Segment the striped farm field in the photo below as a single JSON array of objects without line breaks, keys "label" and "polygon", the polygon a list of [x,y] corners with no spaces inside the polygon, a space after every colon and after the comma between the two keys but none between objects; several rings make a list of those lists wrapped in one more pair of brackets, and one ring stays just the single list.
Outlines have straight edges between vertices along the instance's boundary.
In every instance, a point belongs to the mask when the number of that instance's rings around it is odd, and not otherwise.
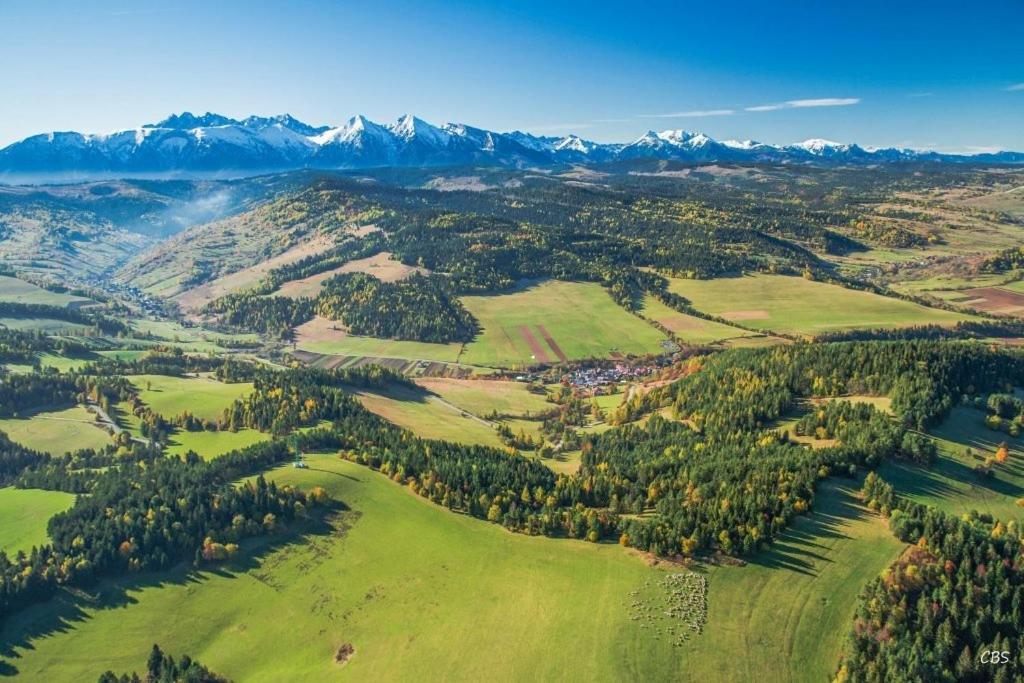
[{"label": "striped farm field", "polygon": [[649,323],[619,307],[599,284],[551,280],[522,287],[509,294],[463,297],[463,304],[482,323],[483,331],[474,341],[468,344],[459,359],[462,363],[486,366],[505,366],[609,356],[615,354],[637,354],[658,353],[665,336]]}]

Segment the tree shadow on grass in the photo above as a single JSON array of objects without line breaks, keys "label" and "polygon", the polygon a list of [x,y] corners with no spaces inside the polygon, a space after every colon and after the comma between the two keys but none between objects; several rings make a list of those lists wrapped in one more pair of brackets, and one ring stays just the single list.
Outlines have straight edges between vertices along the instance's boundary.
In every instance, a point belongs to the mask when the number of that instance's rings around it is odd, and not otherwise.
[{"label": "tree shadow on grass", "polygon": [[828,483],[821,487],[816,496],[816,505],[810,514],[799,518],[766,549],[748,560],[749,564],[778,569],[783,569],[809,576],[817,576],[820,564],[833,562],[826,551],[832,546],[824,541],[851,538],[846,530],[849,524],[866,516],[867,512],[854,497],[848,485],[837,483]]},{"label": "tree shadow on grass", "polygon": [[87,589],[64,588],[48,601],[30,607],[8,618],[0,634],[0,677],[12,677],[21,673],[16,665],[22,651],[33,651],[37,640],[59,634],[70,632],[92,619],[92,612],[126,608],[139,602],[136,595],[147,589],[201,583],[214,576],[232,579],[259,569],[274,552],[286,546],[311,546],[324,537],[338,534],[339,526],[335,520],[350,509],[342,503],[336,502],[329,506],[317,510],[311,518],[290,526],[272,536],[247,539],[241,543],[242,549],[238,557],[224,564],[199,568],[183,563],[163,572],[105,580]]}]

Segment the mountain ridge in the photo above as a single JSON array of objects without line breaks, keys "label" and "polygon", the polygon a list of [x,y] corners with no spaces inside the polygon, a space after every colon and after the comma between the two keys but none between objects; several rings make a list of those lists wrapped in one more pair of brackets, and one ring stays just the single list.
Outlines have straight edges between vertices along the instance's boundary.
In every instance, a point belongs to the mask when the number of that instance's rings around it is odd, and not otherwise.
[{"label": "mountain ridge", "polygon": [[358,114],[340,126],[312,126],[286,114],[236,119],[210,112],[200,115],[185,112],[136,128],[102,134],[61,131],[34,135],[0,149],[0,174],[201,172],[206,171],[274,171],[302,169],[352,169],[388,166],[438,166],[473,164],[521,167],[623,161],[649,158],[682,161],[830,164],[860,164],[918,162],[1024,164],[1024,153],[1008,151],[971,155],[958,155],[898,148],[875,149],[814,138],[786,146],[753,141],[717,140],[703,133],[684,130],[650,131],[628,143],[597,143],[575,135],[539,136],[519,131],[500,133],[455,122],[436,126],[408,113],[391,124],[380,124]]}]

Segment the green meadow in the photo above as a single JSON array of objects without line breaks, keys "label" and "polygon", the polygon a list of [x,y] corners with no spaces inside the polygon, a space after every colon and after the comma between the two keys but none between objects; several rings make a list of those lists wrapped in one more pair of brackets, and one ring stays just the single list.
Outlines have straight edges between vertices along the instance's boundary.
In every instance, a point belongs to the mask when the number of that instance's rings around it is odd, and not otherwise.
[{"label": "green meadow", "polygon": [[550,361],[557,362],[557,353],[546,343],[538,326],[543,327],[568,359],[606,357],[613,353],[630,354],[660,353],[664,335],[647,322],[618,306],[600,284],[549,280],[541,283],[523,287],[513,293],[491,296],[463,296],[465,307],[482,323],[483,331],[475,340],[467,345],[459,360],[470,365],[497,366],[529,364],[540,359],[524,337],[523,328],[528,329]]},{"label": "green meadow", "polygon": [[[140,579],[104,583],[89,594],[66,595],[31,609],[0,633],[10,666],[27,679],[54,681],[90,680],[104,670],[141,669],[153,641],[172,652],[187,652],[217,671],[238,681],[320,680],[653,680],[657,681],[824,680],[833,670],[860,586],[894,559],[901,549],[880,520],[862,508],[843,485],[825,486],[814,513],[802,519],[770,550],[746,566],[703,569],[709,579],[706,631],[677,647],[633,618],[631,591],[648,597],[666,574],[684,570],[665,563],[651,566],[642,556],[617,546],[510,534],[499,527],[433,506],[377,473],[330,456],[310,456],[308,470],[280,467],[268,475],[280,485],[322,486],[350,507],[319,524],[310,523],[299,537],[280,537],[278,546],[247,546],[246,560],[205,572],[182,569]],[[333,660],[339,646],[352,644],[355,654],[343,667]]]},{"label": "green meadow", "polygon": [[860,328],[902,327],[925,324],[951,324],[971,317],[872,293],[790,276],[757,274],[733,278],[706,280],[670,279],[670,290],[690,300],[696,309],[752,328],[796,335],[815,336],[823,333]]},{"label": "green meadow", "polygon": [[21,279],[7,276],[0,276],[0,301],[28,304],[40,304],[54,306],[67,306],[72,304],[79,305],[92,302],[89,298],[58,292],[53,292]]},{"label": "green meadow", "polygon": [[[893,486],[899,494],[957,515],[973,510],[1004,520],[1024,518],[1024,509],[1016,504],[1017,499],[1024,498],[1024,439],[1011,437],[1004,433],[988,429],[984,423],[985,413],[971,408],[957,406],[943,423],[931,432],[939,448],[939,459],[931,468],[923,468],[890,460],[880,470],[881,476]],[[985,477],[975,472],[974,468],[994,453],[1003,441],[1010,447],[1008,463],[994,465],[992,477]],[[971,449],[973,455],[967,455],[966,450]]]},{"label": "green meadow", "polygon": [[161,375],[134,375],[129,378],[139,391],[139,395],[143,402],[155,412],[168,417],[176,416],[188,411],[200,419],[217,420],[224,410],[236,400],[252,390],[252,383],[224,383],[210,377],[177,377]]},{"label": "green meadow", "polygon": [[545,395],[531,392],[525,383],[517,382],[480,379],[469,380],[446,378],[425,378],[416,381],[418,385],[464,410],[479,416],[489,415],[496,411],[499,415],[520,416],[528,413],[535,414],[551,410],[555,405],[546,400]]},{"label": "green meadow", "polygon": [[368,410],[424,438],[447,440],[465,444],[487,445],[499,448],[503,447],[494,428],[479,418],[446,404],[429,394],[394,385],[386,391],[351,390],[352,392]]},{"label": "green meadow", "polygon": [[6,432],[10,439],[29,448],[57,455],[85,448],[100,448],[111,443],[111,437],[96,422],[95,415],[82,406],[74,406],[66,409],[36,413],[27,418],[12,418],[0,419],[0,431]]},{"label": "green meadow", "polygon": [[43,545],[48,541],[47,524],[50,517],[72,506],[76,498],[73,494],[35,489],[18,489],[10,487],[0,488],[0,550],[13,557],[18,551],[29,552],[31,548]]}]

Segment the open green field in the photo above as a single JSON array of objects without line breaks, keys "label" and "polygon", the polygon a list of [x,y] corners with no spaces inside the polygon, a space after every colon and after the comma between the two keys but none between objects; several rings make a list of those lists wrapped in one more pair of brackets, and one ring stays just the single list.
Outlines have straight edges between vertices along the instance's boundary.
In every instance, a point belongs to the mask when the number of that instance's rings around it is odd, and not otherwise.
[{"label": "open green field", "polygon": [[970,317],[872,293],[848,289],[835,285],[788,276],[757,274],[734,278],[704,280],[670,279],[670,290],[690,300],[697,309],[754,328],[792,334],[812,336],[827,332],[856,328],[899,327],[926,324],[951,324]]},{"label": "open green field", "polygon": [[0,317],[0,326],[19,331],[36,331],[48,334],[71,335],[80,334],[90,330],[88,326],[57,319],[47,318],[16,318]]},{"label": "open green field", "polygon": [[683,342],[694,344],[709,344],[726,340],[752,336],[754,333],[717,322],[707,320],[675,311],[650,295],[645,295],[641,315],[662,325],[670,331]]},{"label": "open green field", "polygon": [[0,489],[0,550],[13,557],[19,550],[28,553],[32,547],[44,545],[48,541],[47,530],[47,523],[52,516],[70,507],[75,501],[75,495],[62,492],[33,489],[20,489],[6,487]]},{"label": "open green field", "polygon": [[664,335],[649,323],[618,306],[598,284],[549,280],[541,283],[524,286],[509,294],[462,297],[464,305],[480,322],[483,331],[469,344],[439,344],[379,339],[349,335],[340,329],[340,324],[318,319],[299,327],[297,331],[297,348],[325,354],[433,360],[486,367],[526,365],[541,362],[558,362],[562,356],[570,360],[594,357],[606,357],[613,353],[632,354],[660,353]]},{"label": "open green field", "polygon": [[446,378],[424,378],[415,381],[418,385],[466,411],[479,416],[486,416],[496,411],[499,415],[518,416],[543,412],[550,410],[555,406],[546,400],[545,396],[531,392],[525,383],[508,381],[488,380],[469,380]]},{"label": "open green field", "polygon": [[[615,352],[626,354],[658,353],[665,338],[656,328],[618,306],[601,286],[591,283],[549,281],[522,288],[511,294],[463,297],[464,306],[482,323],[483,332],[467,346],[459,361],[473,365],[512,365],[559,360],[559,350],[569,360],[593,357],[606,357]],[[554,342],[555,347],[545,337],[545,331]]]},{"label": "open green field", "polygon": [[0,276],[0,301],[30,304],[42,304],[54,306],[68,306],[72,304],[79,305],[87,303],[94,303],[89,299],[84,297],[49,291],[29,282],[20,279],[7,276]]},{"label": "open green field", "polygon": [[82,406],[75,406],[62,410],[35,413],[30,418],[14,418],[0,419],[0,431],[6,432],[10,439],[29,448],[57,455],[85,448],[100,448],[111,443],[111,437],[95,422],[95,415]]},{"label": "open green field", "polygon": [[[29,610],[0,632],[0,647],[8,653],[10,666],[28,679],[54,681],[90,680],[104,670],[142,669],[153,641],[170,652],[190,654],[217,671],[238,681],[323,680],[649,680],[654,681],[825,680],[833,670],[861,586],[897,556],[901,548],[879,519],[858,506],[844,486],[824,486],[815,513],[803,519],[771,550],[746,567],[717,567],[707,570],[709,612],[705,632],[676,647],[632,619],[631,590],[647,598],[666,574],[681,570],[662,563],[654,568],[621,547],[510,534],[499,527],[430,505],[378,474],[331,456],[310,456],[308,470],[279,467],[270,475],[279,485],[322,486],[351,508],[291,545],[264,549],[235,566],[200,572],[172,571],[148,580],[105,582],[93,601],[68,595]],[[356,653],[342,668],[332,660],[343,643],[352,643]]]},{"label": "open green field", "polygon": [[224,431],[212,432],[207,431],[193,432],[179,430],[170,436],[165,452],[170,455],[184,455],[190,450],[194,451],[206,460],[212,459],[231,451],[269,440],[272,436],[252,429],[244,429],[237,432]]},{"label": "open green field", "polygon": [[[893,486],[899,494],[957,515],[974,510],[1005,520],[1024,518],[1024,509],[1016,505],[1016,499],[1024,497],[1024,439],[1015,439],[1004,433],[988,429],[984,423],[985,412],[965,407],[956,407],[946,421],[932,432],[938,446],[940,456],[936,464],[928,468],[892,461],[885,464],[880,470],[881,476]],[[980,477],[973,468],[994,453],[1000,443],[1005,441],[1009,445],[1010,457],[1008,463],[995,465],[993,478]],[[969,447],[979,459],[964,454]]]},{"label": "open green field", "polygon": [[447,405],[436,397],[395,385],[386,392],[372,392],[352,388],[351,393],[356,396],[367,409],[397,425],[406,428],[423,438],[448,440],[460,443],[503,447],[494,428],[468,413],[464,415],[458,408]]},{"label": "open green field", "polygon": [[828,681],[834,674],[844,639],[850,628],[861,588],[898,557],[904,546],[890,533],[884,520],[864,508],[853,494],[859,486],[853,482],[833,480],[819,486],[813,514],[800,518],[768,551],[758,554],[744,567],[714,567],[708,570],[709,606],[707,630],[702,637],[691,640],[680,656],[687,680],[708,681]]},{"label": "open green field", "polygon": [[236,400],[252,390],[252,383],[224,383],[210,377],[177,377],[161,375],[135,375],[128,378],[138,390],[141,400],[157,413],[169,417],[177,416],[187,411],[202,419],[215,420],[221,416],[222,412]]}]

